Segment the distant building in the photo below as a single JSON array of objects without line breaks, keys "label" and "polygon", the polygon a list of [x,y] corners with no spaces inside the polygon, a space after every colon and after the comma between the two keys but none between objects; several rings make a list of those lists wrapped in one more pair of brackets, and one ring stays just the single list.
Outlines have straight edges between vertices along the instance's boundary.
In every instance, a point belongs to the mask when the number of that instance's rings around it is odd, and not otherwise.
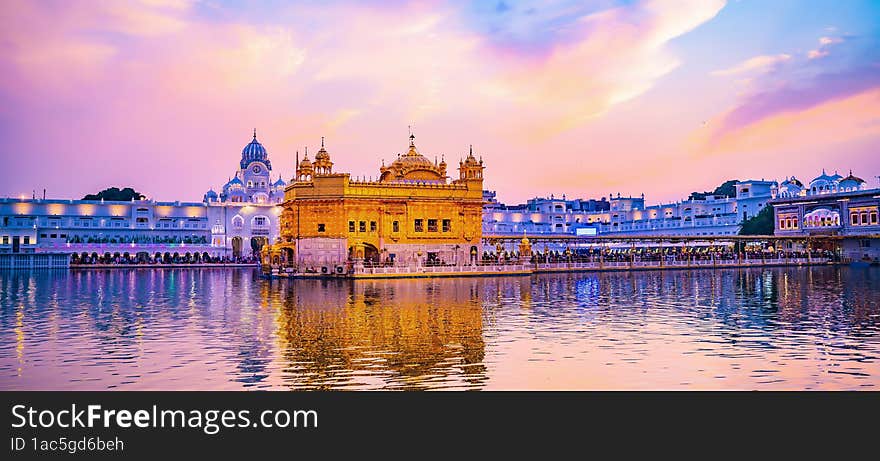
[{"label": "distant building", "polygon": [[814,179],[807,185],[793,177],[787,178],[774,192],[774,196],[771,202],[774,208],[775,235],[796,236],[841,236],[840,250],[843,256],[853,259],[879,259],[880,253],[880,188],[869,188],[864,180],[850,173],[846,178],[837,174],[829,175],[823,170],[822,174]]},{"label": "distant building", "polygon": [[142,200],[129,202],[41,199],[21,199],[1,198],[0,203],[0,252],[6,253],[54,251],[103,256],[108,253],[112,256],[116,254],[142,258],[177,254],[182,257],[187,253],[214,256],[221,255],[210,244],[210,230],[206,206],[200,203]]},{"label": "distant building", "polygon": [[266,149],[258,142],[254,133],[253,140],[243,149],[238,169],[219,194],[212,190],[207,191],[202,202],[162,202],[150,200],[139,200],[130,202],[42,199],[0,198],[0,253],[23,253],[41,251],[60,251],[90,256],[117,255],[143,258],[178,254],[182,259],[186,254],[215,257],[248,257],[256,255],[262,245],[278,238],[278,216],[286,182],[279,177],[273,182],[271,178],[271,166]]},{"label": "distant building", "polygon": [[555,197],[530,199],[526,204],[510,206],[496,202],[494,192],[487,191],[488,202],[484,208],[483,233],[492,235],[517,234],[569,234],[588,233],[584,229],[594,229],[596,234],[690,236],[703,235],[712,236],[737,234],[743,221],[756,215],[769,201],[776,182],[760,180],[738,181],[734,198],[710,195],[700,199],[696,198],[674,203],[646,206],[644,195],[638,197],[612,196],[598,200],[567,200],[565,196],[560,199]]}]

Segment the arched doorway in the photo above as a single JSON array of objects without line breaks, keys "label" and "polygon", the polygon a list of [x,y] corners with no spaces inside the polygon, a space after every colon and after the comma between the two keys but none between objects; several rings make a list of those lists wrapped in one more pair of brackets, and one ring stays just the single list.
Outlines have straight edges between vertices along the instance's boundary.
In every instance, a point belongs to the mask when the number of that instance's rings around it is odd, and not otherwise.
[{"label": "arched doorway", "polygon": [[287,266],[293,266],[294,264],[295,258],[295,254],[293,249],[291,248],[285,248],[281,251],[283,251],[284,259]]},{"label": "arched doorway", "polygon": [[262,248],[267,242],[267,237],[252,237],[250,241],[252,252],[252,257],[259,257],[260,252]]},{"label": "arched doorway", "polygon": [[364,262],[370,262],[375,264],[379,264],[379,252],[377,248],[371,244],[365,243],[364,246]]},{"label": "arched doorway", "polygon": [[237,236],[232,238],[232,254],[234,258],[238,258],[242,256],[242,249],[243,239]]}]

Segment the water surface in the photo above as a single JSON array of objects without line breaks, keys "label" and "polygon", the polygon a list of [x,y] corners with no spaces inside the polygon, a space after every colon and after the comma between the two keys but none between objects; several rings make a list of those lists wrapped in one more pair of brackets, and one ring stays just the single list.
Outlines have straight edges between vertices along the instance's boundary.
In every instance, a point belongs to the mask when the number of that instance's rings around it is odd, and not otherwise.
[{"label": "water surface", "polygon": [[374,281],[262,280],[252,269],[170,269],[0,273],[0,389],[689,389],[875,389],[880,382],[880,268],[816,267],[536,275],[519,277],[378,280]]}]

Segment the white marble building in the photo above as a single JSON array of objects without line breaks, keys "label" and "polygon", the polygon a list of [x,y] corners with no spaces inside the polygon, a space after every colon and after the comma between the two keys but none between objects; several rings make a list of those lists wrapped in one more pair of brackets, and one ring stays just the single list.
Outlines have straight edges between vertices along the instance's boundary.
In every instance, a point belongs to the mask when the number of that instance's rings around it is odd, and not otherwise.
[{"label": "white marble building", "polygon": [[272,166],[266,149],[257,139],[256,131],[254,131],[253,138],[242,150],[239,166],[235,173],[223,187],[219,194],[212,189],[207,192],[204,197],[211,232],[210,245],[224,256],[234,258],[253,258],[264,244],[275,241],[279,234],[279,217],[281,209],[278,205],[283,201],[284,189],[287,183],[278,175],[276,181],[272,181]]}]

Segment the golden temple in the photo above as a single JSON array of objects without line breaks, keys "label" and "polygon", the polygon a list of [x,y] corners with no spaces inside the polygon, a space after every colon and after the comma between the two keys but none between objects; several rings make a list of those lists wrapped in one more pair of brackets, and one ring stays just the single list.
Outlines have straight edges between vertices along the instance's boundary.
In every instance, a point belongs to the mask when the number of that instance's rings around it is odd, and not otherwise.
[{"label": "golden temple", "polygon": [[465,159],[460,161],[458,179],[450,180],[445,160],[432,162],[418,151],[411,134],[408,149],[389,165],[381,164],[378,180],[356,180],[348,173],[333,172],[333,164],[323,142],[313,161],[309,161],[308,154],[298,163],[295,176],[285,190],[280,223],[280,239],[263,252],[265,266],[285,267],[301,273],[338,274],[349,273],[353,265],[385,266],[394,265],[458,265],[475,262],[480,250],[482,219],[483,162],[474,157],[472,146]]}]

